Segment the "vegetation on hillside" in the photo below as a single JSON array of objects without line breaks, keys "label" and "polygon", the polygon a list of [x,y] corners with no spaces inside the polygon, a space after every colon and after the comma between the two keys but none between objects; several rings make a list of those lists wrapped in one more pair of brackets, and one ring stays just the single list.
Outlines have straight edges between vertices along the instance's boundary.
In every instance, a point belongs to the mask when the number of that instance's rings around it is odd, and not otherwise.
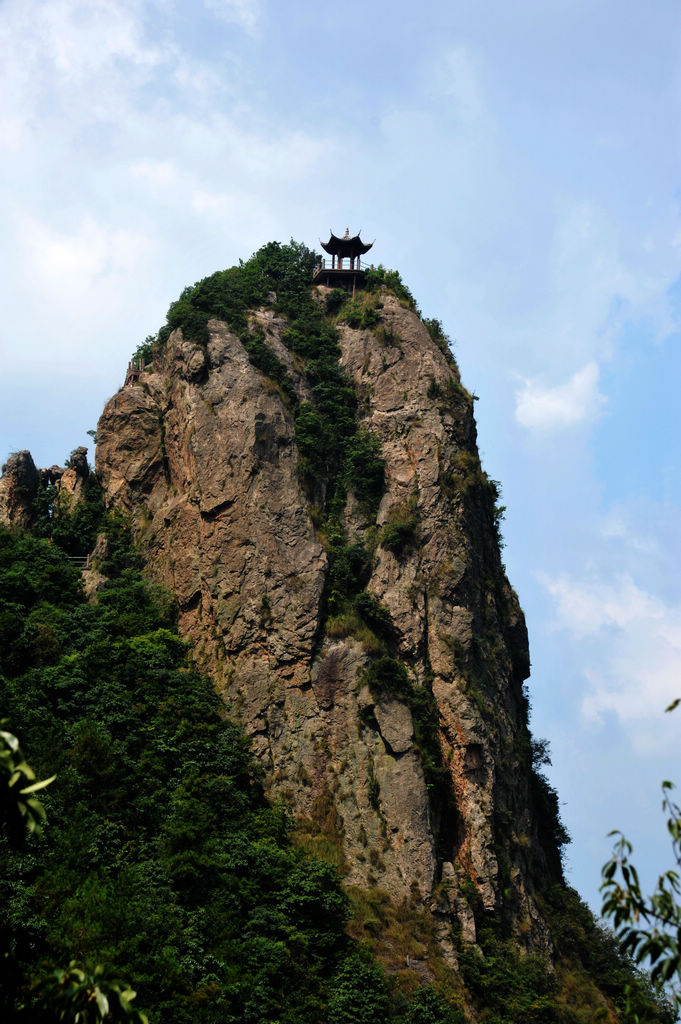
[{"label": "vegetation on hillside", "polygon": [[287,814],[267,804],[242,731],[224,719],[210,681],[190,669],[185,645],[175,634],[171,601],[146,584],[118,521],[110,529],[111,554],[103,568],[111,577],[94,605],[85,602],[77,575],[54,543],[2,531],[0,535],[0,625],[14,637],[0,653],[0,701],[38,774],[58,775],[42,799],[50,821],[42,836],[29,838],[25,851],[16,851],[0,837],[2,926],[2,1020],[35,1019],[30,986],[47,973],[45,966],[67,964],[75,956],[92,970],[96,964],[113,965],[125,977],[132,978],[151,1021],[226,1021],[317,1020],[334,972],[345,956],[347,901],[329,864],[307,861],[289,845]]}]

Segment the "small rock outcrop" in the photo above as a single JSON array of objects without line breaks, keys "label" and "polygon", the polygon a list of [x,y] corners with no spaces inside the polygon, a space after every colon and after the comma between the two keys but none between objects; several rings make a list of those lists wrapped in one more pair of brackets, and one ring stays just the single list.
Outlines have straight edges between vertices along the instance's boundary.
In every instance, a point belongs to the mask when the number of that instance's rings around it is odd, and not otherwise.
[{"label": "small rock outcrop", "polygon": [[0,483],[0,522],[8,526],[31,527],[34,515],[33,507],[40,483],[40,472],[36,467],[30,452],[25,450],[11,455],[3,467]]},{"label": "small rock outcrop", "polygon": [[9,457],[0,477],[0,523],[10,526],[29,529],[36,525],[36,499],[40,490],[51,486],[55,487],[58,499],[69,512],[82,498],[84,485],[90,472],[87,460],[87,447],[78,447],[72,453],[65,468],[55,465],[49,468],[37,469],[29,451],[18,452]]},{"label": "small rock outcrop", "polygon": [[[442,921],[458,921],[467,939],[475,937],[469,885],[488,910],[512,904],[517,931],[534,948],[548,945],[547,931],[533,897],[534,886],[552,872],[551,855],[540,844],[532,808],[527,758],[517,750],[528,745],[523,681],[530,671],[525,621],[500,559],[495,487],[479,466],[472,398],[463,387],[453,359],[414,312],[384,289],[375,327],[340,326],[341,365],[357,391],[359,425],[378,437],[385,466],[385,491],[374,523],[350,493],[343,519],[348,543],[360,542],[371,555],[365,592],[390,615],[390,657],[380,664],[399,675],[395,685],[376,685],[376,657],[365,629],[330,619],[325,605],[330,546],[299,476],[294,415],[280,387],[254,367],[240,337],[219,320],[209,320],[205,345],[187,339],[176,329],[136,383],[122,389],[109,401],[98,424],[97,469],[107,503],[129,513],[152,574],[178,596],[182,634],[193,640],[196,660],[211,670],[230,710],[243,722],[266,769],[271,790],[291,803],[298,820],[334,841],[349,884],[381,887],[398,903],[418,895]],[[265,308],[249,316],[285,368],[301,403],[310,399],[310,384],[285,342],[286,320]]]},{"label": "small rock outcrop", "polygon": [[56,483],[61,493],[70,496],[70,504],[74,506],[81,498],[84,484],[89,475],[89,468],[87,460],[87,448],[80,446],[72,452],[67,466],[58,477],[51,482]]}]

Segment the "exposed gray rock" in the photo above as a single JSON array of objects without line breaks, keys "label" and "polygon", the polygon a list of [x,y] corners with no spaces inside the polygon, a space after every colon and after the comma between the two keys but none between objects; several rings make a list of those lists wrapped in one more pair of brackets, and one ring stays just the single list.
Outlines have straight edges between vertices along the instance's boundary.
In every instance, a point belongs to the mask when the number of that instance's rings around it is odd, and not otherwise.
[{"label": "exposed gray rock", "polygon": [[391,752],[396,755],[403,754],[413,746],[413,725],[411,712],[407,706],[399,701],[382,698],[374,706],[374,714],[382,737]]}]

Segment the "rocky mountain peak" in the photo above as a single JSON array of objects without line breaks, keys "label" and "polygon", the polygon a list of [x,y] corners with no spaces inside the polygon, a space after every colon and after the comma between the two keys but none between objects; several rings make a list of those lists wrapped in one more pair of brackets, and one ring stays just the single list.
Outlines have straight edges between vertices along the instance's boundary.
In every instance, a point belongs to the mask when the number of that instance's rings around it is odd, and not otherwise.
[{"label": "rocky mountain peak", "polygon": [[[439,324],[421,320],[399,279],[379,272],[355,301],[326,287],[263,291],[259,302],[237,309],[232,296],[244,280],[217,275],[187,291],[173,308],[144,373],[108,401],[98,425],[97,470],[107,504],[128,514],[153,576],[177,596],[181,633],[193,642],[195,660],[210,670],[229,709],[242,721],[267,772],[269,790],[292,806],[300,843],[336,862],[350,886],[384,890],[395,904],[417,898],[431,908],[446,953],[452,921],[472,940],[475,904],[507,914],[528,946],[547,947],[548,933],[533,896],[536,886],[560,875],[560,832],[554,793],[545,785],[538,800],[523,684],[530,667],[524,618],[500,560],[498,489],[479,465],[472,398],[464,387]],[[207,293],[225,315],[205,315]]]}]

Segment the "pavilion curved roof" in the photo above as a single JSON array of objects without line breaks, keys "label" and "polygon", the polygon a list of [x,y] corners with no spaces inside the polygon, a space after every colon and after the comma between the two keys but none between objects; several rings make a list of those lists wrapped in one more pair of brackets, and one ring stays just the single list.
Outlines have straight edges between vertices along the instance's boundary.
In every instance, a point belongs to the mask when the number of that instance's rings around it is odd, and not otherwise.
[{"label": "pavilion curved roof", "polygon": [[360,234],[350,237],[347,229],[345,235],[342,237],[335,236],[331,231],[329,241],[326,243],[320,241],[321,246],[327,253],[344,257],[353,257],[358,255],[362,255],[370,250],[374,243],[365,244],[361,241]]}]

